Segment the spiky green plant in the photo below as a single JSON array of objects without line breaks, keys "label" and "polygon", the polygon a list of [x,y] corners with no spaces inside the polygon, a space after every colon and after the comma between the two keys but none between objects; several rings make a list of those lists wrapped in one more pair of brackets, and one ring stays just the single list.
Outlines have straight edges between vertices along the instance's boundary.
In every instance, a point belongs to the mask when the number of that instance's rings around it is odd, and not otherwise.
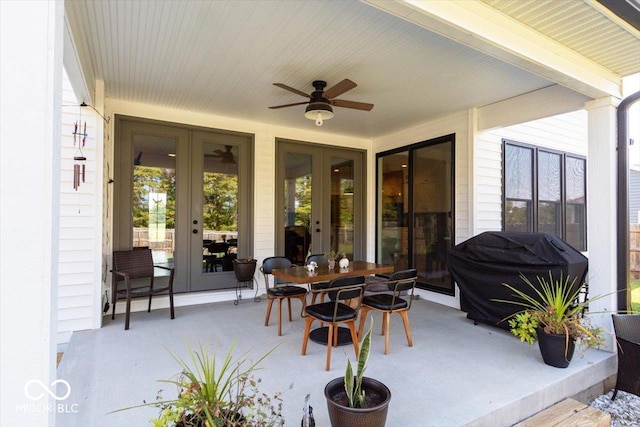
[{"label": "spiky green plant", "polygon": [[495,299],[495,301],[522,306],[523,310],[510,316],[509,323],[512,333],[530,344],[534,342],[537,336],[536,328],[541,327],[546,333],[566,335],[567,341],[572,338],[579,344],[589,347],[596,347],[603,344],[603,332],[602,328],[592,326],[590,321],[581,314],[588,308],[588,302],[601,298],[605,295],[593,297],[588,300],[580,301],[579,297],[582,286],[576,286],[577,278],[564,277],[554,278],[551,270],[548,278],[537,276],[538,286],[534,285],[523,273],[519,276],[532,291],[531,295],[506,283],[502,283],[513,292],[516,300],[505,300]]},{"label": "spiky green plant", "polygon": [[271,396],[260,392],[258,388],[260,381],[254,377],[254,372],[259,369],[259,365],[275,349],[271,350],[254,362],[248,359],[248,351],[236,358],[232,357],[235,344],[230,347],[224,359],[220,360],[200,343],[199,348],[194,351],[188,344],[189,362],[185,361],[170,353],[182,370],[176,380],[161,380],[161,382],[173,384],[179,389],[177,399],[163,400],[160,391],[155,402],[124,409],[130,409],[142,406],[155,406],[160,408],[160,415],[150,421],[156,427],[205,427],[237,427],[251,425],[270,427],[283,425],[281,392]]},{"label": "spiky green plant", "polygon": [[366,394],[362,387],[362,382],[367,363],[369,358],[371,342],[371,336],[373,324],[373,318],[371,318],[370,326],[360,345],[357,361],[357,370],[354,378],[353,369],[350,360],[347,358],[347,363],[344,382],[345,384],[345,389],[348,400],[349,407],[356,408],[360,408],[364,407]]}]

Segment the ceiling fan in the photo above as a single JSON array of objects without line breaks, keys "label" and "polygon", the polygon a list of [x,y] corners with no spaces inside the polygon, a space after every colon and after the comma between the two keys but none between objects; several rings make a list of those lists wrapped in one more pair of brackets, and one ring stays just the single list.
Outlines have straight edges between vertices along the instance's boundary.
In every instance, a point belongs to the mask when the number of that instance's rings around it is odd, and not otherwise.
[{"label": "ceiling fan", "polygon": [[293,106],[308,104],[305,113],[305,117],[316,121],[316,125],[321,126],[324,120],[334,117],[332,106],[334,106],[369,111],[375,106],[372,104],[338,99],[334,99],[344,93],[358,86],[349,79],[345,79],[325,91],[326,81],[316,80],[312,84],[315,89],[311,94],[307,94],[301,91],[281,83],[273,83],[274,85],[309,99],[308,101],[268,107],[271,109],[275,109]]},{"label": "ceiling fan", "polygon": [[221,158],[221,163],[226,164],[235,164],[236,162],[234,156],[232,152],[232,145],[225,145],[225,151],[218,149],[213,151],[213,154],[205,154],[205,157]]}]

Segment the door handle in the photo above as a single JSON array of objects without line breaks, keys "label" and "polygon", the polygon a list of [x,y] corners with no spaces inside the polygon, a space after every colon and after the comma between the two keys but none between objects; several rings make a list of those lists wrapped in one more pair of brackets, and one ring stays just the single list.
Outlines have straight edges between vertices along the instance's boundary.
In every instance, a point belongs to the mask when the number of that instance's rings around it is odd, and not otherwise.
[{"label": "door handle", "polygon": [[315,232],[320,232],[321,231],[318,227],[317,229],[316,227]]},{"label": "door handle", "polygon": [[192,232],[194,234],[198,234],[198,230],[197,229],[193,229]]}]

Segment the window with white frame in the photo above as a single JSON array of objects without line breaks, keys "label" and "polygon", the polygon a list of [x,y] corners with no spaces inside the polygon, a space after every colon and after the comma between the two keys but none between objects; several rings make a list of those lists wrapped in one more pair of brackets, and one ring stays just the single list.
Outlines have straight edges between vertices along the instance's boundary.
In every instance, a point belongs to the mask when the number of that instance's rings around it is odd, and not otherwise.
[{"label": "window with white frame", "polygon": [[503,139],[503,231],[538,232],[554,234],[581,251],[586,250],[586,159],[580,156]]}]

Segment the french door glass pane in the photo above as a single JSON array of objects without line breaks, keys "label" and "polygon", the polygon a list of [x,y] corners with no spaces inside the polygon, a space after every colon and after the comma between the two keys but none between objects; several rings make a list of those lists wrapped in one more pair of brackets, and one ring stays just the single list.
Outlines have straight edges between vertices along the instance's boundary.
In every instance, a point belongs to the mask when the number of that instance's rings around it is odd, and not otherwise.
[{"label": "french door glass pane", "polygon": [[408,183],[408,151],[385,156],[378,158],[378,185],[379,192],[378,203],[379,221],[377,221],[378,229],[377,261],[384,264],[393,264],[396,270],[402,270],[408,268]]},{"label": "french door glass pane", "polygon": [[292,263],[301,265],[305,263],[306,256],[309,249],[311,236],[309,230],[311,220],[312,182],[312,155],[287,152],[285,160],[285,217],[284,237],[285,245],[285,255]]},{"label": "french door glass pane", "polygon": [[238,233],[238,186],[237,147],[209,142],[203,142],[204,161],[202,205],[203,273],[212,273],[233,270],[232,259],[237,256]]},{"label": "french door glass pane", "polygon": [[138,134],[133,137],[133,207],[132,211],[133,219],[133,247],[148,247],[152,249],[155,263],[173,262],[175,247],[175,216],[176,172],[175,157],[176,141],[172,138]]},{"label": "french door glass pane", "polygon": [[353,160],[332,157],[331,162],[331,220],[330,249],[340,254],[345,254],[349,259],[353,259],[354,244],[353,240],[354,222],[354,164]]}]

